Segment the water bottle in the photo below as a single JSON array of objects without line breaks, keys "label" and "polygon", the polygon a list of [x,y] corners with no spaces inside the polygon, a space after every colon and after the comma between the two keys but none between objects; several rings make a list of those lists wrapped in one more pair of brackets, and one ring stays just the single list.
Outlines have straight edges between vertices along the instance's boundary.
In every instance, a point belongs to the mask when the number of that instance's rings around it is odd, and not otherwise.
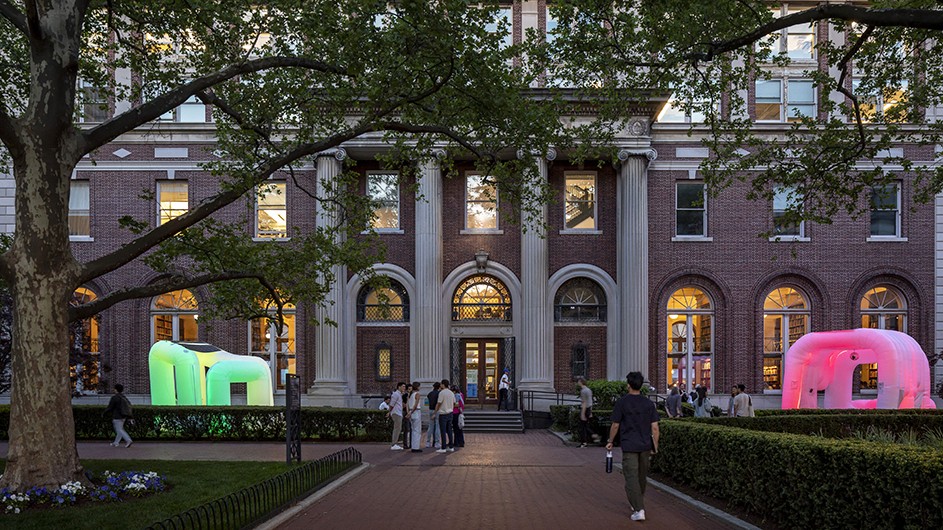
[{"label": "water bottle", "polygon": [[612,451],[607,451],[606,458],[606,473],[612,473],[613,467],[613,458]]}]

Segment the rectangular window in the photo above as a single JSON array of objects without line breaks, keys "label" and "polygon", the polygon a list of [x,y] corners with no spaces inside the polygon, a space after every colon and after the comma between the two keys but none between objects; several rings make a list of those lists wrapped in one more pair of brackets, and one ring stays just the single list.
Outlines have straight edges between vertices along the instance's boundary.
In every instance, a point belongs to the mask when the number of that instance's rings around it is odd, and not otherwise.
[{"label": "rectangular window", "polygon": [[[815,43],[814,26],[812,23],[807,25],[795,25],[784,30],[785,42],[785,49],[790,59],[799,60],[808,60],[814,58],[814,47]],[[789,9],[785,12],[790,15],[802,11],[802,9]]]},{"label": "rectangular window", "polygon": [[466,229],[473,230],[494,230],[498,229],[497,194],[496,184],[490,181],[480,174],[467,174],[466,179]]},{"label": "rectangular window", "polygon": [[86,237],[90,236],[90,196],[89,181],[70,181],[69,214],[68,220],[70,236],[82,236]]},{"label": "rectangular window", "polygon": [[861,88],[862,81],[856,78],[852,83],[852,91],[858,100],[859,108],[863,122],[872,122],[879,118],[887,122],[901,123],[907,121],[906,104],[909,85],[908,80],[902,80],[899,87],[892,87],[881,90],[865,90]]},{"label": "rectangular window", "polygon": [[380,342],[375,348],[376,358],[376,381],[390,381],[392,378],[392,349],[390,345],[384,342]]},{"label": "rectangular window", "polygon": [[812,80],[789,80],[787,86],[788,107],[786,121],[798,121],[800,116],[814,117],[816,113],[814,90],[814,86]]},{"label": "rectangular window", "polygon": [[586,345],[581,342],[571,347],[571,360],[572,376],[574,380],[581,377],[589,379],[589,362],[588,349]]},{"label": "rectangular window", "polygon": [[85,123],[99,123],[105,121],[110,117],[109,100],[107,91],[94,86],[85,81],[79,81],[78,97],[80,102],[79,111],[79,121]]},{"label": "rectangular window", "polygon": [[206,123],[206,106],[195,96],[191,96],[181,105],[176,110],[176,121],[186,123]]},{"label": "rectangular window", "polygon": [[400,226],[399,176],[395,173],[367,173],[367,194],[373,205],[373,218],[371,228],[378,230],[398,230]]},{"label": "rectangular window", "polygon": [[695,236],[706,237],[707,218],[706,199],[706,190],[703,183],[678,183],[676,197],[676,236]]},{"label": "rectangular window", "polygon": [[509,7],[502,7],[496,10],[493,20],[485,24],[485,30],[490,33],[498,33],[500,30],[505,32],[501,47],[506,48],[511,46],[513,42],[512,9]]},{"label": "rectangular window", "polygon": [[596,178],[593,174],[574,174],[565,176],[565,201],[564,210],[565,230],[596,230]]},{"label": "rectangular window", "polygon": [[787,211],[801,208],[803,200],[802,196],[797,192],[795,187],[778,186],[774,191],[773,204],[773,236],[796,236],[800,237],[804,236],[804,221],[792,219],[787,219]]},{"label": "rectangular window", "polygon": [[161,225],[187,212],[189,208],[188,199],[188,185],[187,181],[157,181],[158,210],[158,224]]},{"label": "rectangular window", "polygon": [[[658,115],[656,121],[660,123],[704,123],[706,120],[706,113],[702,110],[697,110],[693,109],[689,106],[686,108],[681,108],[682,102],[678,99],[676,94],[672,94],[667,102]],[[700,106],[709,103],[706,100],[694,103]],[[718,106],[714,104],[714,110],[716,111]]]},{"label": "rectangular window", "polygon": [[264,183],[259,186],[256,204],[256,210],[257,228],[255,238],[287,238],[287,207],[286,184],[282,182]]},{"label": "rectangular window", "polygon": [[759,80],[756,82],[755,105],[756,121],[782,121],[782,80]]},{"label": "rectangular window", "polygon": [[889,184],[872,188],[871,209],[871,227],[870,232],[871,236],[900,237],[900,189],[898,184]]}]

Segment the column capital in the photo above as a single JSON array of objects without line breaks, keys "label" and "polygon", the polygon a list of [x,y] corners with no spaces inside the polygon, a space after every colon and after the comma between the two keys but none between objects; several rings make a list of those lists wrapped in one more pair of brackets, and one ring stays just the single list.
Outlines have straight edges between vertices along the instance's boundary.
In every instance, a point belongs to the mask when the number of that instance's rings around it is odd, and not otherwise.
[{"label": "column capital", "polygon": [[[536,157],[540,158],[541,152],[537,150],[532,150],[518,149],[515,156],[519,159],[524,158],[526,154],[530,154]],[[547,161],[554,161],[558,155],[557,150],[553,147],[548,147],[545,154],[543,158]]]},{"label": "column capital", "polygon": [[344,161],[347,157],[347,151],[342,147],[338,147],[319,152],[316,156],[319,157],[332,157],[338,161]]},{"label": "column capital", "polygon": [[625,162],[632,156],[645,156],[649,162],[653,161],[657,159],[657,150],[651,147],[647,147],[645,148],[623,148],[618,151],[617,157],[620,162]]}]

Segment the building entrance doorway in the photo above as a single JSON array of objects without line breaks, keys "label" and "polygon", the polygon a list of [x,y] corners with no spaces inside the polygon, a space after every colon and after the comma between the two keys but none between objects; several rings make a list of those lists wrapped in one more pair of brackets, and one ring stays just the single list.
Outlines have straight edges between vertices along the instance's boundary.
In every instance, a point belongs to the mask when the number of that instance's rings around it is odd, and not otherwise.
[{"label": "building entrance doorway", "polygon": [[465,367],[461,384],[467,406],[497,404],[498,398],[498,383],[500,379],[499,367],[501,366],[501,347],[502,339],[466,339],[461,342],[465,360]]}]

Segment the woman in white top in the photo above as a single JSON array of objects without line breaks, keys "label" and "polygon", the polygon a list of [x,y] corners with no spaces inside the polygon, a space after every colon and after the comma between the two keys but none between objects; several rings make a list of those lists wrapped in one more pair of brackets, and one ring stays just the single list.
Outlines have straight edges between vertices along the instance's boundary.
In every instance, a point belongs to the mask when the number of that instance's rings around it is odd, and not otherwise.
[{"label": "woman in white top", "polygon": [[406,416],[410,423],[411,431],[411,452],[415,453],[422,452],[421,445],[421,422],[422,416],[420,392],[419,391],[420,385],[417,381],[412,383],[412,391],[409,396],[407,402],[407,412]]}]

